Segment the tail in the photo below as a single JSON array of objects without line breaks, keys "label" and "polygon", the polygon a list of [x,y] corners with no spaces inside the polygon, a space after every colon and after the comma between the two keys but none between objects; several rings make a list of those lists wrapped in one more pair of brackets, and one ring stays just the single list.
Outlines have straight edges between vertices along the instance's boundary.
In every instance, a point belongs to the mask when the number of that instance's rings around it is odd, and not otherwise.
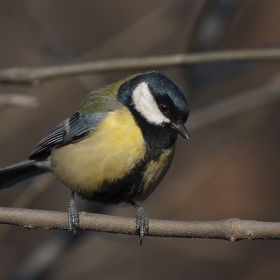
[{"label": "tail", "polygon": [[27,160],[20,162],[4,168],[0,169],[0,189],[7,188],[13,185],[22,181],[41,174],[48,172],[48,170],[39,168],[39,167],[34,164],[38,161],[32,160]]}]

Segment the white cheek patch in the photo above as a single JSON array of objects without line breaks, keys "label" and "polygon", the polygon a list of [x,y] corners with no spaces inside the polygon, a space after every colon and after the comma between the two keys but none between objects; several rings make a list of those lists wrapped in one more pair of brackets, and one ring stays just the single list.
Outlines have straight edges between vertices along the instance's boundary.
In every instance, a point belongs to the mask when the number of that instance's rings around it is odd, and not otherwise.
[{"label": "white cheek patch", "polygon": [[132,103],[134,104],[135,108],[148,122],[160,125],[161,124],[170,122],[170,120],[161,113],[155,100],[151,93],[147,84],[148,83],[142,82],[137,86],[132,94]]}]

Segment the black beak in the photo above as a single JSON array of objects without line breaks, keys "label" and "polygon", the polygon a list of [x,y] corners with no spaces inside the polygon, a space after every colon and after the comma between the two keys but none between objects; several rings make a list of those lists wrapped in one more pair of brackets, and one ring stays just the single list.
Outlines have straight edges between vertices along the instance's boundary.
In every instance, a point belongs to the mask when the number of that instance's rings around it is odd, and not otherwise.
[{"label": "black beak", "polygon": [[178,124],[174,124],[173,122],[172,126],[175,131],[183,137],[189,140],[189,135],[187,130],[184,124],[182,123]]}]

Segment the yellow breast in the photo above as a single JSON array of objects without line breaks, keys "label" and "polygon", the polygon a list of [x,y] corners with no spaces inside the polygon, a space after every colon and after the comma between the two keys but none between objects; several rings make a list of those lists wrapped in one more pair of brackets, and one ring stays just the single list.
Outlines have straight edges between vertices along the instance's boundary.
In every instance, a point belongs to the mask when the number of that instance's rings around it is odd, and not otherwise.
[{"label": "yellow breast", "polygon": [[80,141],[52,150],[51,159],[53,171],[59,178],[62,182],[76,192],[82,193],[86,196],[91,196],[101,185],[103,181],[112,182],[116,180],[121,179],[133,168],[136,163],[144,158],[145,152],[145,143],[141,132],[139,128],[136,124],[130,112],[126,107],[119,110],[109,113],[106,117],[87,137]]}]

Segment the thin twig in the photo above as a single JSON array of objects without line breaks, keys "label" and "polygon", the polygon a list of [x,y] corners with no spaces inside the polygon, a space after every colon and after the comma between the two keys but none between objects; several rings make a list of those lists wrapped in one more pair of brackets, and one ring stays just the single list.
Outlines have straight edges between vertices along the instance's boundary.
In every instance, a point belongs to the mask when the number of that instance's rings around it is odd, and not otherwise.
[{"label": "thin twig", "polygon": [[58,66],[33,68],[12,68],[0,70],[0,83],[5,84],[36,84],[45,80],[63,77],[73,75],[86,75],[96,73],[101,73],[117,71],[132,70],[136,70],[157,69],[167,67],[189,65],[210,63],[217,62],[237,61],[244,60],[256,60],[261,61],[272,60],[276,61],[280,60],[280,48],[273,48],[269,49],[264,49],[232,50],[225,51],[209,52],[186,54],[181,54],[135,58],[127,58],[102,60],[91,62]]},{"label": "thin twig", "polygon": [[[265,222],[234,219],[228,219],[219,221],[178,221],[156,220],[150,220],[149,236],[170,237],[193,238],[201,238],[222,239],[232,241],[236,241],[244,239],[250,240],[255,239],[280,239],[280,223],[274,222]],[[0,207],[0,223],[5,224],[18,225],[29,229],[40,228],[47,230],[56,229],[68,230],[67,212],[61,212],[25,209]],[[89,230],[122,234],[135,235],[135,219],[80,212],[80,230]]]},{"label": "thin twig", "polygon": [[259,88],[244,92],[217,102],[206,107],[196,111],[191,114],[188,121],[187,126],[190,131],[197,129],[199,129],[204,126],[220,121],[226,118],[241,112],[256,108],[280,100],[280,79],[279,75],[274,76],[267,84]]},{"label": "thin twig", "polygon": [[7,94],[1,93],[0,96],[0,107],[1,109],[5,107],[12,106],[25,107],[30,108],[34,108],[38,107],[39,103],[39,101],[38,97],[20,94],[15,93],[11,93]]}]

